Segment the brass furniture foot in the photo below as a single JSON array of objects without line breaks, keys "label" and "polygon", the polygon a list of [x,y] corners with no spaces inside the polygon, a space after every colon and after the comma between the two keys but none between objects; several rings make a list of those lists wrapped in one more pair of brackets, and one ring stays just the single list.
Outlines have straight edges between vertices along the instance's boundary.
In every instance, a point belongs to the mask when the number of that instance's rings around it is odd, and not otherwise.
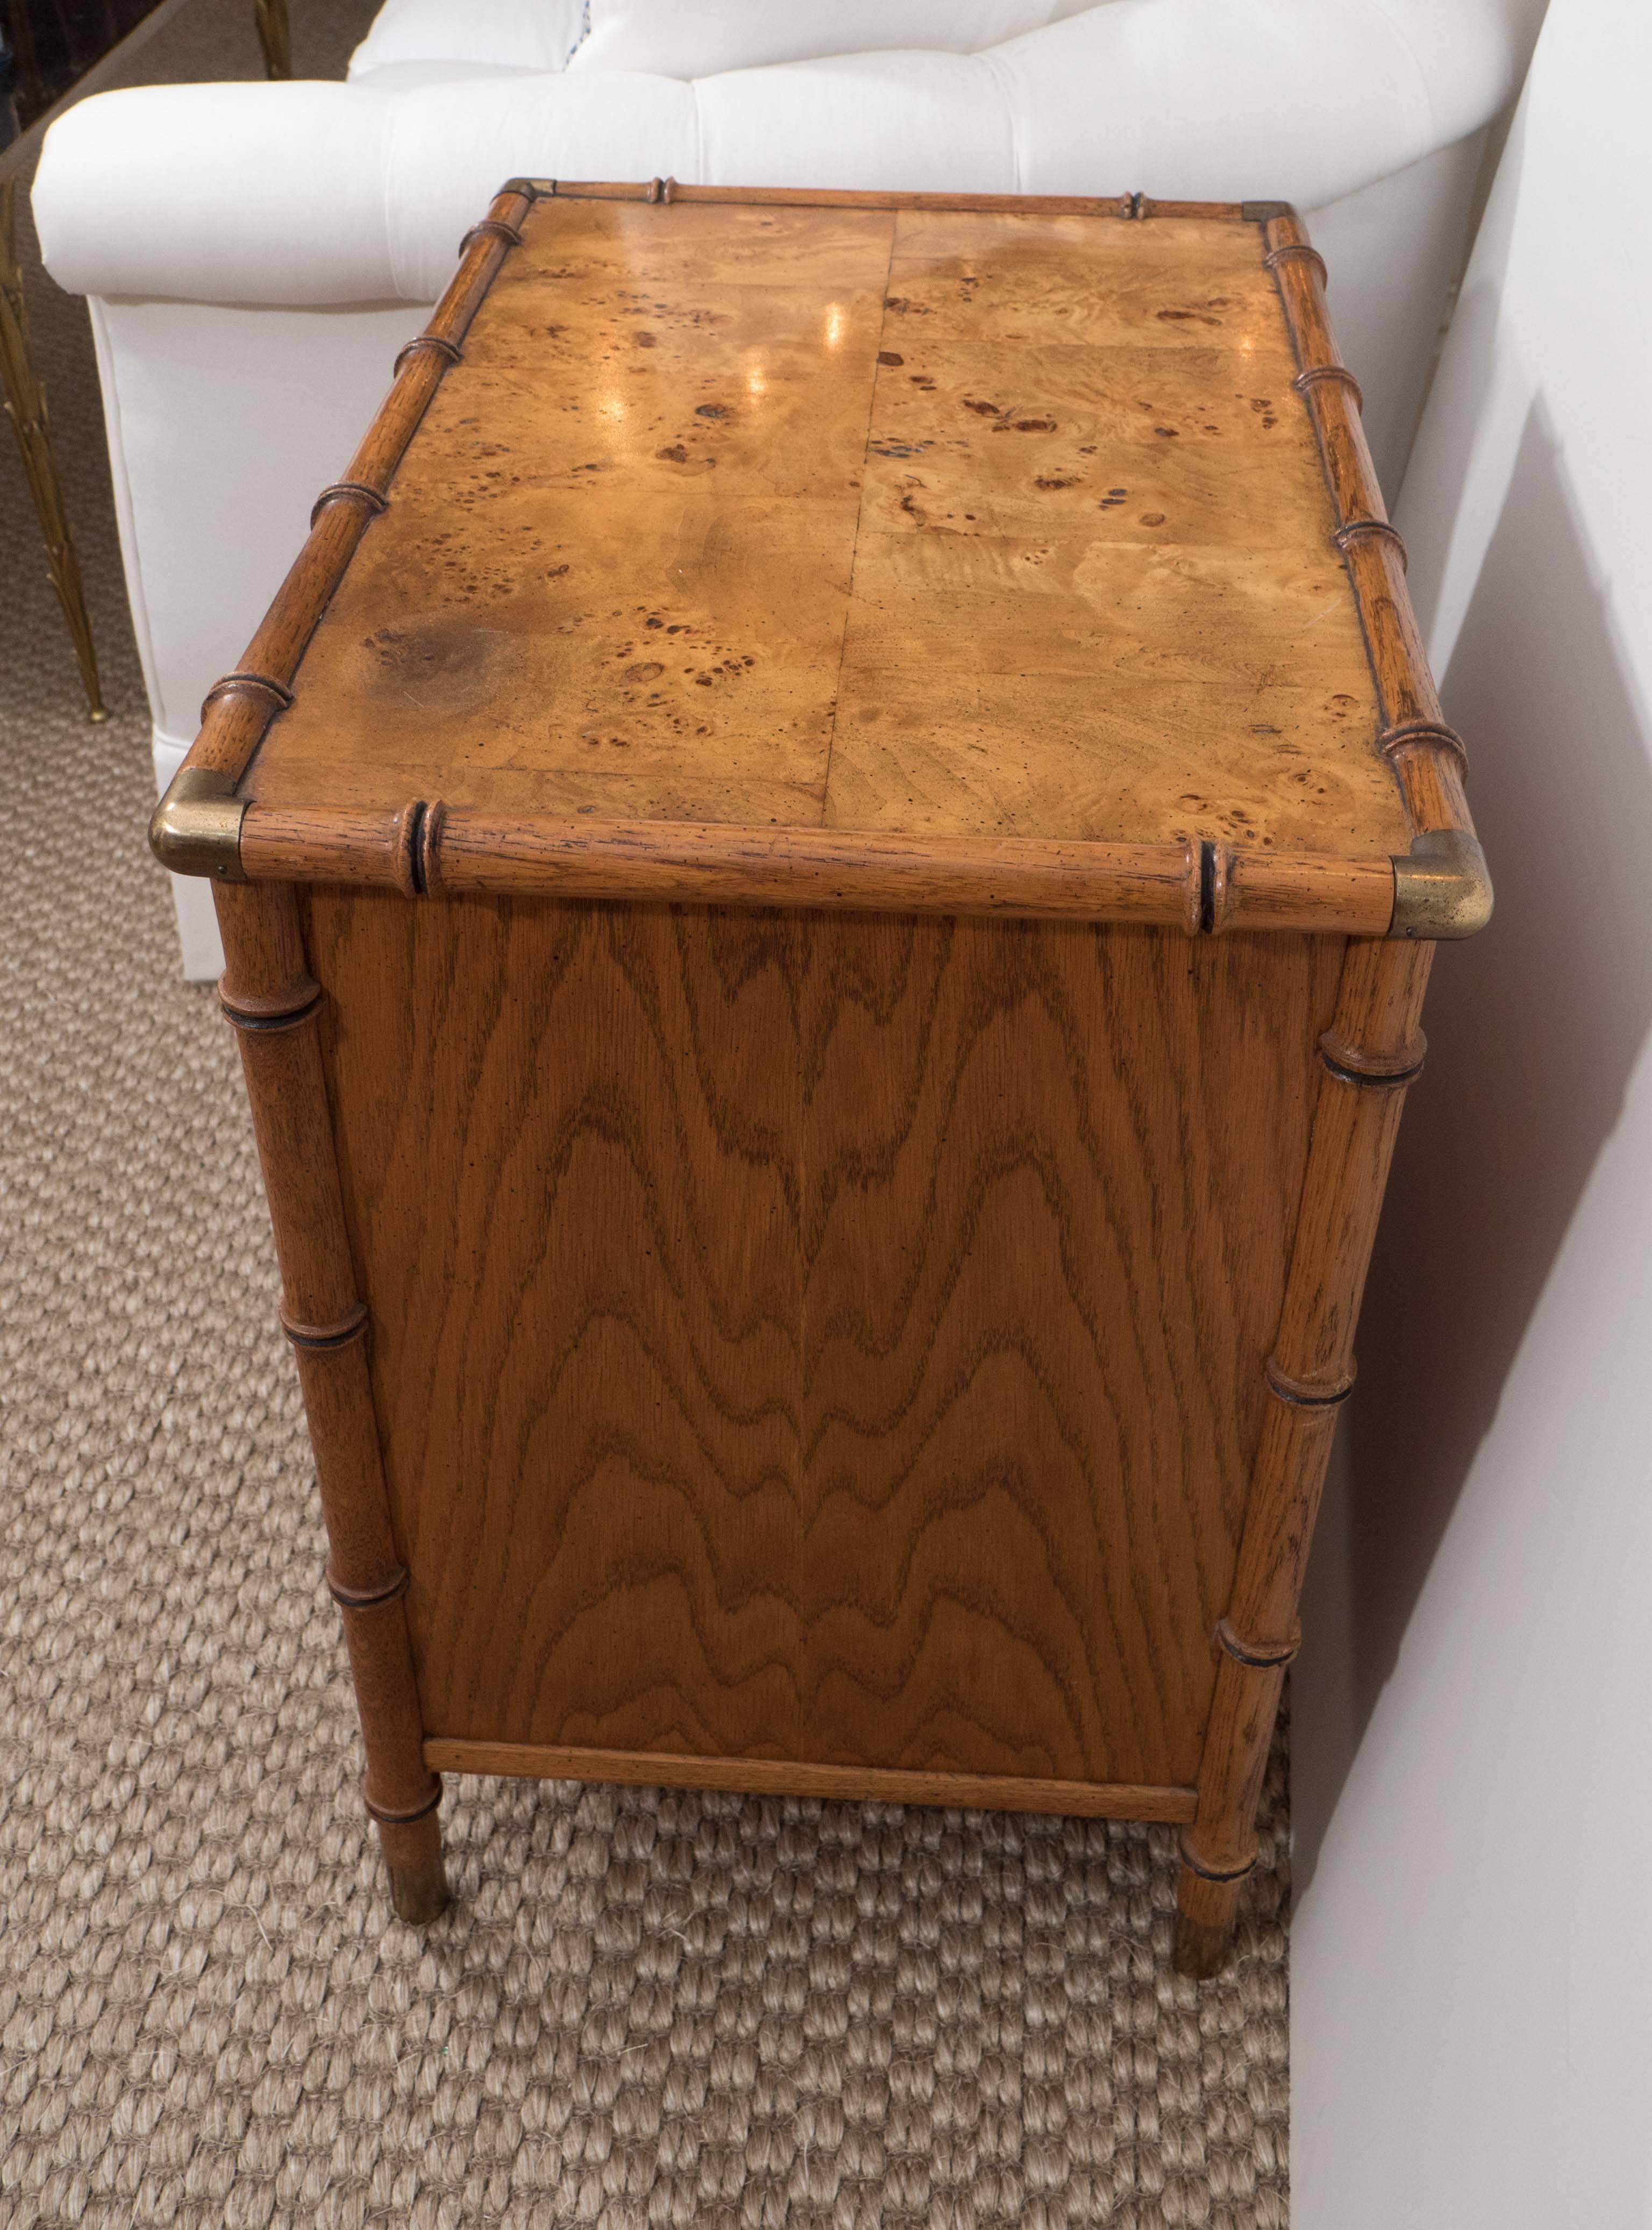
[{"label": "brass furniture foot", "polygon": [[49,435],[45,397],[29,353],[27,319],[14,232],[15,178],[0,184],[0,382],[3,383],[5,412],[15,429],[46,549],[48,571],[74,644],[91,720],[100,723],[108,718],[101,697],[94,645],[77,560],[64,510]]}]

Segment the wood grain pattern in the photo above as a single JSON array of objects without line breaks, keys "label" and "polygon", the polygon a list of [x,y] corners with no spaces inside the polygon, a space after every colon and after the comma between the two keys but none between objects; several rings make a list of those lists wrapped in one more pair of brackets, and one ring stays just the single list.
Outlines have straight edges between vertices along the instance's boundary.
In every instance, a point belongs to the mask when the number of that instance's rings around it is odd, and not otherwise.
[{"label": "wood grain pattern", "polygon": [[374,1309],[373,1378],[430,1737],[1103,1784],[1191,1782],[1213,1677],[1204,1636],[1228,1601],[1312,1103],[1312,1047],[1331,1010],[1340,942],[891,918],[578,907],[460,898],[411,909],[392,896],[313,893],[306,903],[310,950],[329,989],[329,1047],[348,1221]]},{"label": "wood grain pattern", "polygon": [[248,808],[240,848],[248,874],[397,889],[410,896],[405,841],[410,815],[422,811],[421,871],[424,894],[487,893],[753,906],[805,906],[828,912],[888,910],[1172,926],[1191,934],[1247,928],[1382,937],[1393,914],[1392,860],[1211,849],[1210,893],[1202,849],[1189,843],[1135,846],[1035,842],[1012,838],[965,839],[851,831],[740,828],[485,814],[414,801],[398,811]]},{"label": "wood grain pattern", "polygon": [[1175,845],[1191,840],[1373,861],[1404,849],[1411,834],[1392,768],[1380,756],[1372,683],[1280,300],[1251,228],[1221,216],[1144,224],[1050,211],[799,206],[728,198],[658,204],[558,197],[536,203],[396,475],[390,512],[370,525],[306,654],[297,703],[274,725],[244,783],[255,809],[357,814],[432,796],[494,822],[545,814],[621,822]]}]

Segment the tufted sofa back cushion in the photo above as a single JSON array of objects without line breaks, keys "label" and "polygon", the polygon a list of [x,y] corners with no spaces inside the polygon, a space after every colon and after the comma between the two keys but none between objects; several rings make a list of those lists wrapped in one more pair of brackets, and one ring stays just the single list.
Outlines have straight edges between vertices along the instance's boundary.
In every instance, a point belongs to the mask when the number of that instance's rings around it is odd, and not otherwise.
[{"label": "tufted sofa back cushion", "polygon": [[1093,5],[1093,0],[587,0],[589,29],[571,56],[571,68],[642,72],[687,80],[740,69],[851,54],[909,50],[973,55]]}]

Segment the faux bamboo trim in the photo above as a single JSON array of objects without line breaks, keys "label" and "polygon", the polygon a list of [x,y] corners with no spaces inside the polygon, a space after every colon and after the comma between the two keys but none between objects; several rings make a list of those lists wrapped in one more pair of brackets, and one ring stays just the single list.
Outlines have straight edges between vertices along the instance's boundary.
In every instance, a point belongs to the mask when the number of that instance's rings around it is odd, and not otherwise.
[{"label": "faux bamboo trim", "polygon": [[1305,262],[1315,270],[1323,286],[1328,276],[1323,258],[1304,240],[1285,243],[1270,250],[1264,257],[1265,267],[1276,272],[1288,262],[1294,261]]},{"label": "faux bamboo trim", "polygon": [[1094,1783],[1046,1778],[825,1764],[804,1761],[706,1756],[505,1743],[432,1735],[423,1742],[424,1760],[432,1769],[635,1786],[660,1786],[827,1799],[903,1803],[1180,1824],[1192,1820],[1197,1799],[1193,1789],[1173,1785]]},{"label": "faux bamboo trim", "polygon": [[1352,1337],[1404,1094],[1400,1072],[1422,1047],[1418,1019],[1433,950],[1354,938],[1347,944],[1328,1041],[1392,1088],[1349,1091],[1330,1069],[1320,1077],[1298,1216],[1274,1344],[1264,1370],[1272,1400],[1264,1409],[1229,1604],[1215,1636],[1220,1647],[1200,1766],[1198,1813],[1183,1839],[1184,1872],[1178,1901],[1190,1930],[1184,1952],[1207,1972],[1220,1957],[1237,1905],[1210,1886],[1236,1883],[1255,1861],[1255,1814],[1290,1645],[1249,1638],[1296,1634],[1303,1571],[1341,1401],[1353,1384]]},{"label": "faux bamboo trim", "polygon": [[201,714],[203,722],[215,702],[236,696],[268,699],[272,712],[288,709],[294,701],[293,692],[285,683],[268,674],[248,671],[236,671],[220,679],[211,686],[203,701]]},{"label": "faux bamboo trim", "polygon": [[405,1594],[410,1584],[410,1575],[405,1568],[398,1565],[383,1582],[369,1588],[351,1588],[336,1580],[330,1563],[325,1575],[327,1589],[335,1603],[343,1610],[367,1610],[393,1601]]},{"label": "faux bamboo trim", "polygon": [[220,1005],[226,1020],[240,1032],[268,1035],[296,1029],[307,1025],[319,1009],[321,995],[318,986],[304,1003],[291,1008],[266,1012],[244,1010],[234,1005],[220,989]]},{"label": "faux bamboo trim", "polygon": [[1304,1408],[1329,1408],[1339,1405],[1350,1396],[1356,1381],[1353,1369],[1324,1382],[1301,1380],[1285,1373],[1270,1355],[1264,1366],[1264,1374],[1269,1389],[1279,1400],[1289,1405]]},{"label": "faux bamboo trim", "polygon": [[1492,889],[1462,783],[1467,758],[1459,739],[1445,725],[1405,585],[1404,544],[1389,524],[1360,420],[1358,385],[1336,346],[1324,307],[1324,267],[1294,213],[1287,209],[1262,225],[1263,263],[1274,274],[1300,371],[1294,383],[1311,411],[1336,521],[1334,539],[1348,570],[1377,695],[1381,728],[1376,746],[1393,768],[1415,832],[1410,852],[1394,860],[1395,902],[1387,935],[1396,938],[1431,940],[1474,935],[1491,917]]},{"label": "faux bamboo trim", "polygon": [[1275,1644],[1249,1643],[1239,1640],[1227,1617],[1218,1621],[1214,1639],[1228,1656],[1241,1666],[1257,1670],[1272,1670],[1289,1665],[1300,1652],[1300,1628],[1288,1642]]},{"label": "faux bamboo trim", "polygon": [[1468,755],[1466,744],[1459,733],[1442,722],[1418,720],[1403,723],[1385,729],[1378,738],[1378,748],[1383,756],[1391,760],[1407,750],[1419,748],[1447,753],[1455,759],[1463,776],[1468,772]]},{"label": "faux bamboo trim", "polygon": [[410,340],[398,352],[393,362],[393,372],[398,375],[410,359],[423,351],[440,357],[446,365],[454,365],[462,362],[462,350],[457,344],[444,336],[427,331]]},{"label": "faux bamboo trim", "polygon": [[1256,1862],[1255,1853],[1242,1864],[1226,1867],[1215,1866],[1199,1859],[1191,1848],[1190,1831],[1184,1830],[1180,1839],[1180,1861],[1188,1870],[1204,1880],[1215,1883],[1228,1884],[1242,1881],[1254,1871]]},{"label": "faux bamboo trim", "polygon": [[1421,1073],[1424,1061],[1420,1058],[1410,1066],[1391,1070],[1370,1068],[1345,1064],[1338,1059],[1322,1041],[1320,1050],[1321,1061],[1327,1072],[1339,1081],[1358,1089],[1382,1091],[1404,1089]]},{"label": "faux bamboo trim", "polygon": [[415,1808],[405,1809],[392,1808],[378,1802],[363,1789],[364,1806],[371,1818],[380,1825],[409,1826],[427,1818],[436,1811],[442,1801],[442,1789],[438,1778],[435,1792],[425,1801]]},{"label": "faux bamboo trim", "polygon": [[329,1351],[345,1347],[365,1334],[370,1314],[365,1303],[358,1303],[340,1318],[327,1324],[313,1325],[294,1320],[284,1307],[280,1311],[280,1318],[286,1337],[296,1347],[314,1351]]},{"label": "faux bamboo trim", "polygon": [[461,258],[477,239],[486,237],[498,238],[512,247],[521,246],[524,236],[518,227],[504,220],[489,216],[478,221],[463,236],[460,243],[459,254]]},{"label": "faux bamboo trim", "polygon": [[281,1323],[294,1344],[329,1540],[328,1585],[339,1603],[366,1756],[364,1798],[381,1828],[397,1906],[429,1917],[445,1896],[435,1825],[410,1841],[405,1830],[433,1817],[442,1786],[423,1759],[423,1722],[404,1607],[365,1338],[368,1312],[357,1290],[319,1040],[320,996],[309,974],[301,920],[291,886],[222,892],[217,903],[227,964],[222,994],[227,1011],[242,1024],[239,1041],[281,1273]]},{"label": "faux bamboo trim", "polygon": [[388,499],[378,489],[359,481],[342,480],[330,485],[323,489],[312,507],[308,524],[313,528],[324,509],[333,502],[346,500],[360,501],[365,505],[371,516],[379,516],[388,508]]},{"label": "faux bamboo trim", "polygon": [[[1363,538],[1379,538],[1386,539],[1395,547],[1403,565],[1409,567],[1409,562],[1403,538],[1391,523],[1384,519],[1370,518],[1353,520],[1339,529],[1333,538],[1338,548],[1345,553]],[[1384,738],[1379,738],[1379,750],[1384,748]],[[1423,724],[1410,724],[1420,728]]]},{"label": "faux bamboo trim", "polygon": [[1237,851],[1207,841],[1124,846],[1016,838],[921,838],[806,827],[751,832],[715,824],[513,815],[414,800],[395,814],[248,807],[237,857],[249,878],[393,886],[409,896],[466,891],[669,903],[791,906],[832,911],[905,910],[1029,918],[1157,923],[1192,935],[1255,929],[1384,936],[1393,917],[1395,880],[1392,860]]},{"label": "faux bamboo trim", "polygon": [[[1306,395],[1318,383],[1327,382],[1338,383],[1344,386],[1352,396],[1356,406],[1363,409],[1363,391],[1356,377],[1345,364],[1339,363],[1325,363],[1313,365],[1299,373],[1292,383],[1297,392]],[[1310,254],[1323,281],[1325,272],[1323,262],[1313,250]]]},{"label": "faux bamboo trim", "polygon": [[1246,209],[1287,210],[1288,204],[1158,200],[1140,193],[1106,197],[950,193],[896,190],[763,188],[687,185],[676,181],[601,181],[513,177],[500,190],[536,200],[549,198],[687,203],[725,202],[758,207],[816,207],[952,211],[987,214],[1038,211],[1135,221],[1148,217],[1241,222],[1260,222]]}]

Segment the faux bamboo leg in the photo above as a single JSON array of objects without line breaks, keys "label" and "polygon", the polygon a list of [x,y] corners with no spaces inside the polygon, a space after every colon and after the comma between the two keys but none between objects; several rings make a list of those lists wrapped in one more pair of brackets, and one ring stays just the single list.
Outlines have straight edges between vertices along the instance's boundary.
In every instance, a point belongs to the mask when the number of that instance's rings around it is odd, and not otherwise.
[{"label": "faux bamboo leg", "polygon": [[1334,1023],[1320,1042],[1323,1071],[1280,1327],[1267,1372],[1270,1400],[1256,1460],[1229,1608],[1216,1631],[1219,1662],[1200,1772],[1197,1814],[1184,1833],[1176,1964],[1198,1978],[1216,1973],[1229,1951],[1243,1880],[1256,1862],[1255,1814],[1286,1666],[1298,1648],[1297,1605],[1339,1407],[1352,1388],[1353,1335],[1405,1089],[1420,1067],[1425,1047],[1417,1024],[1433,950],[1431,944],[1352,941],[1347,948]]},{"label": "faux bamboo leg", "polygon": [[255,16],[263,53],[267,78],[271,81],[291,80],[292,74],[290,29],[287,0],[255,0]]},{"label": "faux bamboo leg", "polygon": [[94,644],[76,556],[66,516],[49,435],[45,396],[30,358],[25,303],[15,243],[15,178],[0,185],[0,384],[3,384],[5,410],[17,438],[46,551],[48,571],[72,637],[91,721],[101,722],[108,718],[102,701]]},{"label": "faux bamboo leg", "polygon": [[327,1580],[343,1621],[366,1757],[363,1796],[380,1834],[397,1913],[413,1923],[432,1920],[448,1902],[437,1814],[442,1784],[423,1763],[422,1716],[403,1598],[408,1577],[396,1553],[366,1362],[367,1311],[356,1295],[320,1057],[319,1024],[322,993],[307,975],[293,893],[283,885],[218,886],[215,892],[228,965],[220,989],[224,1012],[237,1029],[282,1277],[282,1323],[297,1356],[329,1539]]}]

